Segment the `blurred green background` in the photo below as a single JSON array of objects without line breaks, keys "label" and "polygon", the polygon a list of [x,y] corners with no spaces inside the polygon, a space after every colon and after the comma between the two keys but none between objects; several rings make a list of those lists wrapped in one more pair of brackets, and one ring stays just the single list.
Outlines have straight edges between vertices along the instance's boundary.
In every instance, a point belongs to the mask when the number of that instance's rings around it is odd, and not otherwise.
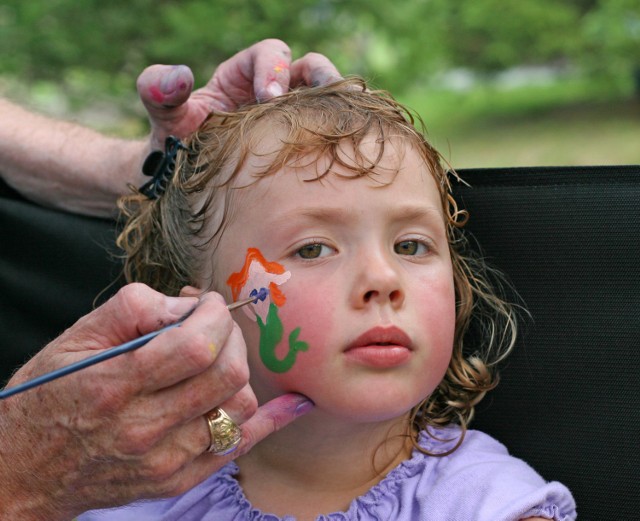
[{"label": "blurred green background", "polygon": [[311,50],[326,54],[342,72],[362,75],[375,87],[387,89],[423,117],[431,140],[455,167],[548,165],[621,164],[640,163],[640,0],[416,0],[392,2],[388,0],[183,0],[3,0],[0,11],[0,94],[38,110],[77,121],[106,132],[124,136],[141,136],[147,132],[146,120],[135,91],[135,78],[151,63],[183,63],[193,68],[198,86],[207,80],[218,63],[262,38],[277,37],[288,43],[296,58]]}]

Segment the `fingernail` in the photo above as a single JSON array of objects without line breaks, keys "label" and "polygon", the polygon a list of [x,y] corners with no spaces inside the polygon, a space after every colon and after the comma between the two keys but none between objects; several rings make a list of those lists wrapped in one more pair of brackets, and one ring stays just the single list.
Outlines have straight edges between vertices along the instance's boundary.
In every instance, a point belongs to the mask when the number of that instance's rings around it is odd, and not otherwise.
[{"label": "fingernail", "polygon": [[266,90],[269,94],[271,97],[275,97],[280,96],[284,93],[282,86],[278,83],[276,82],[272,82],[267,86]]},{"label": "fingernail", "polygon": [[299,416],[303,415],[307,413],[313,409],[315,405],[314,404],[311,400],[305,398],[303,402],[302,402],[296,407],[294,412],[295,416]]},{"label": "fingernail", "polygon": [[189,85],[189,80],[188,82],[189,75],[184,73],[185,69],[189,69],[183,65],[173,67],[170,73],[162,77],[160,83],[160,89],[166,95],[174,93],[176,91],[184,91]]},{"label": "fingernail", "polygon": [[166,302],[167,310],[171,313],[179,317],[182,317],[194,309],[198,302],[198,299],[194,297],[166,297]]},{"label": "fingernail", "polygon": [[313,76],[311,83],[311,87],[316,87],[328,85],[336,82],[342,80],[341,76],[336,76],[332,73],[327,73],[320,71]]}]

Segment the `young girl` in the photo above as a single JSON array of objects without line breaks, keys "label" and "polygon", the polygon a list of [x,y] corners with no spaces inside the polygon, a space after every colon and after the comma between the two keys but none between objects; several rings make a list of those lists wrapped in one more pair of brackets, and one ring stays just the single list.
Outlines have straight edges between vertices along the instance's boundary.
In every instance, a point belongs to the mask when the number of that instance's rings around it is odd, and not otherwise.
[{"label": "young girl", "polygon": [[138,193],[127,200],[129,220],[120,240],[127,253],[127,276],[170,294],[198,293],[212,289],[235,301],[268,290],[267,298],[247,307],[237,320],[247,344],[252,387],[261,403],[289,391],[304,394],[315,403],[315,410],[273,435],[187,493],[172,499],[141,502],[121,508],[86,513],[81,520],[152,520],[204,519],[209,520],[466,520],[575,519],[575,506],[568,489],[556,482],[548,483],[489,436],[466,429],[476,405],[496,383],[495,366],[513,346],[516,327],[512,308],[492,291],[484,265],[468,253],[461,229],[467,216],[452,199],[448,178],[437,153],[414,126],[414,118],[385,93],[368,91],[361,80],[351,79],[326,87],[301,89],[264,104],[210,117],[195,135],[178,147],[175,174],[155,201]]}]

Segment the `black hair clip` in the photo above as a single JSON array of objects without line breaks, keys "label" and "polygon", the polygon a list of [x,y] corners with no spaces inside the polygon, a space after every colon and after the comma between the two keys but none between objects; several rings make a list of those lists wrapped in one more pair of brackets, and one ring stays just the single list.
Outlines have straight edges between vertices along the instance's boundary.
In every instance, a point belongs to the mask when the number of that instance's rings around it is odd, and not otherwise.
[{"label": "black hair clip", "polygon": [[179,149],[187,150],[180,140],[174,136],[168,136],[165,141],[165,151],[156,150],[147,156],[143,165],[142,170],[144,175],[153,177],[152,179],[140,187],[139,191],[151,199],[156,199],[164,193],[168,184],[175,172],[175,165],[177,153]]}]

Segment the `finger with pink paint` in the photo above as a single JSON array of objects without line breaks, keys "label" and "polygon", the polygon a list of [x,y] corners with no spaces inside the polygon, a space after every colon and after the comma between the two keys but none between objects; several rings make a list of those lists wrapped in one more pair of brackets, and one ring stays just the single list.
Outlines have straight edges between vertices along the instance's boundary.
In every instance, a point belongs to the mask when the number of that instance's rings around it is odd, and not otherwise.
[{"label": "finger with pink paint", "polygon": [[148,66],[139,77],[137,83],[138,90],[143,101],[147,107],[166,108],[172,108],[182,104],[187,101],[193,88],[194,78],[190,68],[185,65],[157,65]]},{"label": "finger with pink paint", "polygon": [[329,59],[319,53],[310,53],[292,63],[290,50],[286,43],[277,39],[265,39],[238,53],[220,65],[207,85],[203,90],[208,89],[212,97],[227,110],[235,109],[239,105],[253,100],[264,101],[287,92],[292,87],[303,85],[324,85],[335,81],[341,77],[339,72]]},{"label": "finger with pink paint", "polygon": [[258,99],[266,99],[282,94],[288,90],[291,53],[287,45],[280,40],[270,39],[259,42],[235,55],[218,66],[212,77],[205,86],[192,92],[194,80],[191,70],[186,65],[153,65],[146,68],[138,78],[137,86],[140,97],[148,112],[152,132],[151,137],[151,149],[161,148],[167,135],[184,136],[196,130],[201,123],[212,110],[232,111],[241,104]]},{"label": "finger with pink paint", "polygon": [[263,101],[287,92],[291,86],[327,84],[340,78],[340,74],[330,60],[321,54],[309,53],[291,64],[291,52],[286,43],[277,39],[268,39],[257,43],[235,55],[218,66],[212,77],[205,86],[192,92],[194,79],[191,71],[186,65],[153,65],[145,69],[138,78],[137,86],[140,97],[148,112],[152,131],[151,138],[151,149],[161,148],[168,134],[183,137],[195,130],[212,110],[232,111],[242,104],[256,100]]},{"label": "finger with pink paint", "polygon": [[147,110],[151,127],[150,149],[160,148],[168,135],[185,136],[196,129],[214,107],[209,103],[203,102],[202,97],[192,93],[194,82],[193,75],[189,67],[182,65],[156,65],[148,66],[137,79],[137,87],[140,98]]},{"label": "finger with pink paint", "polygon": [[291,52],[287,44],[277,39],[268,39],[257,43],[235,55],[220,65],[205,88],[210,89],[216,99],[228,110],[235,109],[237,105],[248,101],[269,99],[287,92],[289,88],[289,70],[291,62]]}]

